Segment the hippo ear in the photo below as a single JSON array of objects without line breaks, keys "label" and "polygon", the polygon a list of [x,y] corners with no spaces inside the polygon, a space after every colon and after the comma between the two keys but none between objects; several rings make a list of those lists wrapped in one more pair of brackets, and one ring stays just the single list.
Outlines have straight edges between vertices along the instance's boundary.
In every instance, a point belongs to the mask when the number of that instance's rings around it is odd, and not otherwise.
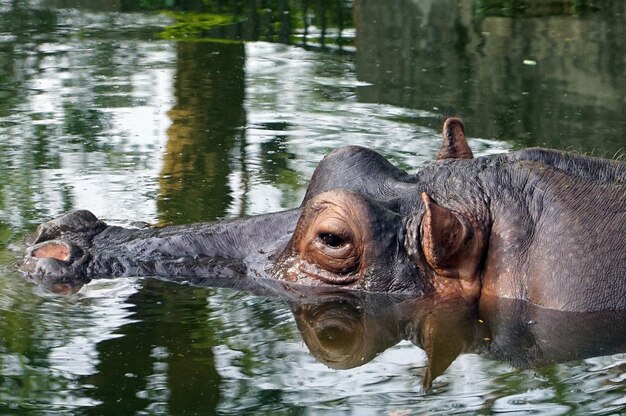
[{"label": "hippo ear", "polygon": [[460,214],[452,211],[434,202],[427,193],[423,192],[421,196],[425,206],[425,211],[421,226],[422,248],[427,262],[434,270],[439,275],[450,278],[458,278],[469,281],[474,280],[481,258],[482,244],[478,234],[472,229],[467,220]]},{"label": "hippo ear", "polygon": [[443,141],[437,156],[437,160],[450,159],[473,159],[473,154],[465,138],[465,131],[463,122],[458,118],[451,117],[446,120],[443,127]]}]

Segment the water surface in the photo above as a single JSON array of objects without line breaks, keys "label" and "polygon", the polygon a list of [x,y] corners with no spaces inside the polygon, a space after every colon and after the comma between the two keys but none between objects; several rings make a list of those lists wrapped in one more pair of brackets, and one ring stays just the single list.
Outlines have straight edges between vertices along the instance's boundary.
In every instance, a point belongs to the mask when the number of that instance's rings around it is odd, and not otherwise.
[{"label": "water surface", "polygon": [[323,13],[312,4],[302,17],[303,2],[286,2],[293,20],[281,21],[280,4],[268,3],[268,10],[256,14],[244,9],[234,16],[229,2],[222,2],[221,20],[182,38],[175,15],[146,11],[125,2],[55,1],[0,1],[0,409],[7,414],[256,414],[366,414],[471,413],[612,414],[626,411],[624,386],[626,356],[617,354],[522,370],[501,361],[470,354],[460,356],[426,395],[420,387],[427,363],[425,352],[404,340],[362,366],[345,370],[330,369],[307,351],[289,306],[279,298],[258,296],[224,289],[196,288],[151,280],[126,279],[93,282],[73,296],[50,295],[22,280],[14,268],[26,234],[41,222],[75,208],[87,208],[108,223],[126,225],[135,219],[160,224],[179,224],[271,212],[299,205],[310,175],[323,155],[340,145],[357,144],[372,147],[411,172],[432,161],[439,145],[439,128],[447,113],[464,115],[474,154],[483,155],[538,145],[610,156],[624,151],[626,71],[625,9],[619,2],[598,7],[567,7],[568,1],[545,10],[507,8],[498,2],[396,1],[329,2]]}]

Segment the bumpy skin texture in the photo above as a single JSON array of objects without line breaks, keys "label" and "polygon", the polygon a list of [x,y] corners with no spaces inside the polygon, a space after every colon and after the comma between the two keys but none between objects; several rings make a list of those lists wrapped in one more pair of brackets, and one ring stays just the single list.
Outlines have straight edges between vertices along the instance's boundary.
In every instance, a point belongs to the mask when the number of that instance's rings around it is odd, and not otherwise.
[{"label": "bumpy skin texture", "polygon": [[[40,226],[20,268],[33,280],[49,284],[90,281],[94,277],[155,276],[201,284],[212,277],[281,279],[305,285],[335,285],[358,290],[415,294],[419,296],[464,297],[499,297],[526,300],[546,308],[569,311],[626,309],[626,163],[543,149],[529,149],[506,154],[469,159],[467,151],[444,152],[442,158],[413,175],[398,169],[377,152],[352,145],[333,152],[322,161],[313,176],[301,207],[294,210],[226,222],[134,230],[107,226],[86,211],[77,211]],[[458,128],[447,139],[465,138]],[[446,248],[455,252],[446,258]]]},{"label": "bumpy skin texture", "polygon": [[[24,259],[19,267],[33,281],[54,288],[59,285],[71,284],[78,287],[94,278],[108,278],[124,276],[151,276],[203,285],[207,279],[234,278],[259,275],[268,267],[269,255],[283,247],[290,237],[299,213],[298,209],[274,214],[264,215],[242,220],[157,228],[149,227],[134,229],[106,225],[88,211],[82,210],[70,212],[59,218],[39,226],[31,240]],[[34,255],[42,247],[61,244],[68,246],[73,254],[64,259],[41,257]]]}]

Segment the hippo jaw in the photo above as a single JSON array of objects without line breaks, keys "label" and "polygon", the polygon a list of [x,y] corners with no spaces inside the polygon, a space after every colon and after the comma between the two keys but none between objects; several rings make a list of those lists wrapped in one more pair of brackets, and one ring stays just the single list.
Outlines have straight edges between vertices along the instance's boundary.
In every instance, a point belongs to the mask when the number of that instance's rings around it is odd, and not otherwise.
[{"label": "hippo jaw", "polygon": [[244,278],[270,278],[268,271],[274,263],[272,257],[282,250],[291,236],[300,210],[295,209],[253,217],[213,222],[163,227],[154,227],[143,224],[128,228],[107,225],[88,211],[74,211],[39,226],[33,236],[28,239],[24,257],[17,265],[27,279],[54,292],[68,292],[65,288],[57,291],[57,285],[70,285],[78,289],[95,278],[113,278],[123,276],[143,277],[147,276],[176,281],[186,281],[200,286],[210,284],[217,279],[230,279],[239,285]]}]

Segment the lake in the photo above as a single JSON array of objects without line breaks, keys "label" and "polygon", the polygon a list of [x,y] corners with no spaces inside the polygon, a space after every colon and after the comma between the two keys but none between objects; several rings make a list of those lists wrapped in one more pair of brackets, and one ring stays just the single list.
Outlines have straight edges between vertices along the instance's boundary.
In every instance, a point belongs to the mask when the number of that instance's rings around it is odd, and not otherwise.
[{"label": "lake", "polygon": [[137,220],[157,224],[181,224],[273,212],[298,206],[317,163],[331,150],[352,143],[373,148],[410,173],[433,160],[439,148],[441,124],[447,115],[460,115],[465,119],[470,145],[478,157],[537,145],[614,158],[626,154],[626,3],[580,1],[411,0],[293,1],[54,0],[0,0],[0,414],[148,415],[153,414],[473,414],[617,414],[626,412],[626,355],[621,353],[521,369],[501,360],[474,354],[460,355],[427,393],[421,388],[428,361],[424,352],[405,339],[370,352],[363,364],[349,369],[333,369],[309,351],[299,307],[284,299],[221,288],[194,287],[149,279],[94,280],[73,296],[54,295],[23,280],[14,263],[22,256],[25,238],[39,224],[72,209],[86,208],[109,224],[128,225]]}]

